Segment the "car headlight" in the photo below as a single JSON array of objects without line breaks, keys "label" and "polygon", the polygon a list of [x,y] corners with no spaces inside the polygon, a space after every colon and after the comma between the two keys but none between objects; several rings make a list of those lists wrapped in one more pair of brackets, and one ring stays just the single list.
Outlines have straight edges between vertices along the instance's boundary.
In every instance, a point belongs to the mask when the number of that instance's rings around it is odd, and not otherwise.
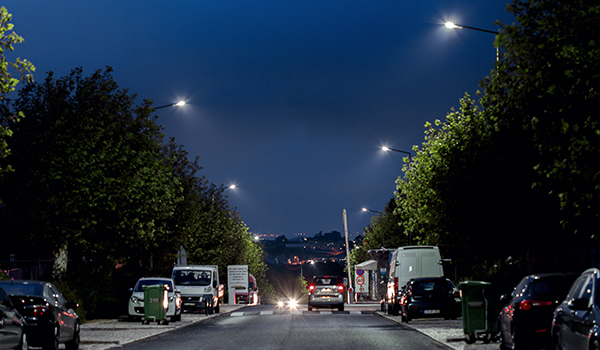
[{"label": "car headlight", "polygon": [[297,301],[295,300],[290,300],[290,303],[289,304],[291,308],[296,308],[297,306]]},{"label": "car headlight", "polygon": [[284,302],[282,301],[278,301],[278,305],[279,307],[283,307],[284,306]]},{"label": "car headlight", "polygon": [[131,297],[131,302],[135,304],[137,304],[139,302],[139,298],[138,298],[134,296]]}]

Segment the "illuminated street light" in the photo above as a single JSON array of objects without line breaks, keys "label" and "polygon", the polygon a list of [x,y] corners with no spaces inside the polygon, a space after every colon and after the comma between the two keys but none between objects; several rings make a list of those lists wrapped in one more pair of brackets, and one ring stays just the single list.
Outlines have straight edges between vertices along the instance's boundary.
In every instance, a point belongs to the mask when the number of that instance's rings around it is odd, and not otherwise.
[{"label": "illuminated street light", "polygon": [[387,152],[391,151],[403,153],[408,155],[409,159],[409,165],[413,164],[412,163],[412,156],[410,152],[399,150],[387,147],[388,146],[383,146],[382,145],[381,150]]},{"label": "illuminated street light", "polygon": [[[492,34],[496,35],[499,33],[493,31],[479,28],[462,25],[459,25],[449,21],[444,24],[446,28],[451,29],[469,29],[473,30]],[[496,47],[496,60],[499,61],[499,49],[500,48]]]},{"label": "illuminated street light", "polygon": [[169,104],[156,107],[153,109],[155,110],[167,107],[180,107],[185,105],[186,103],[186,102],[182,100],[176,103]]},{"label": "illuminated street light", "polygon": [[220,187],[219,190],[223,190],[227,189],[232,190],[236,188],[237,186],[234,184],[232,184],[232,185]]}]

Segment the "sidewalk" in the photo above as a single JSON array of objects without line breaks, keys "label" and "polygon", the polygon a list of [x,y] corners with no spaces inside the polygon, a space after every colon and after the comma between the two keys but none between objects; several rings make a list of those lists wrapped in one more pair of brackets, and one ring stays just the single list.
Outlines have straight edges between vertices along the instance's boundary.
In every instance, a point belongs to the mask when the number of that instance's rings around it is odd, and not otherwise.
[{"label": "sidewalk", "polygon": [[464,340],[464,336],[462,319],[455,320],[433,319],[417,319],[407,323],[401,321],[401,316],[391,316],[378,310],[377,314],[383,317],[418,331],[439,342],[444,344],[450,348],[457,350],[496,350],[500,347],[498,342],[493,342],[486,344],[480,340],[473,344],[467,344]]}]

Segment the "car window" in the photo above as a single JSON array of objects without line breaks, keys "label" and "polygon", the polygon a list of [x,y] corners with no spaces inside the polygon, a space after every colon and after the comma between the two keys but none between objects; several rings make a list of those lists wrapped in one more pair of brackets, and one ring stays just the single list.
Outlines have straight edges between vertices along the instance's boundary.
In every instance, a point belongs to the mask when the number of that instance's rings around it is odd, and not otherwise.
[{"label": "car window", "polygon": [[176,285],[191,285],[206,286],[210,285],[211,277],[211,271],[203,270],[177,270],[173,272],[173,278]]},{"label": "car window", "polygon": [[567,277],[558,276],[549,278],[533,280],[529,286],[526,294],[538,300],[554,300],[558,297],[563,299],[572,283],[572,279]]},{"label": "car window", "polygon": [[574,282],[568,294],[567,299],[572,300],[570,299],[575,299],[579,298],[579,295],[581,295],[584,288],[587,284],[589,277],[588,275],[582,275]]},{"label": "car window", "polygon": [[63,307],[61,308],[66,308],[66,301],[64,297],[57,288],[57,287],[51,284],[49,284],[49,286],[53,294],[58,306]]},{"label": "car window", "polygon": [[34,284],[26,283],[28,284],[16,283],[12,283],[3,283],[0,285],[8,295],[24,295],[39,296],[43,296],[43,288],[41,284]]},{"label": "car window", "polygon": [[172,292],[173,288],[171,281],[160,280],[152,279],[145,279],[143,280],[139,280],[136,284],[135,288],[134,289],[135,292],[142,292],[143,290],[143,286],[156,285],[167,285]]}]

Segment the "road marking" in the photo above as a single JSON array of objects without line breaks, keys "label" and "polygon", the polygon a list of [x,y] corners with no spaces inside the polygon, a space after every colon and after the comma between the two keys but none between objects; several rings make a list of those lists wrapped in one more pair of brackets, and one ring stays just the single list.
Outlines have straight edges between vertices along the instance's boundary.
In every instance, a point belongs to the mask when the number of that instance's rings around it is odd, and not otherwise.
[{"label": "road marking", "polygon": [[261,316],[266,315],[272,315],[275,313],[272,311],[261,311],[260,314]]},{"label": "road marking", "polygon": [[237,317],[244,316],[244,312],[232,312],[231,315],[231,317]]}]

